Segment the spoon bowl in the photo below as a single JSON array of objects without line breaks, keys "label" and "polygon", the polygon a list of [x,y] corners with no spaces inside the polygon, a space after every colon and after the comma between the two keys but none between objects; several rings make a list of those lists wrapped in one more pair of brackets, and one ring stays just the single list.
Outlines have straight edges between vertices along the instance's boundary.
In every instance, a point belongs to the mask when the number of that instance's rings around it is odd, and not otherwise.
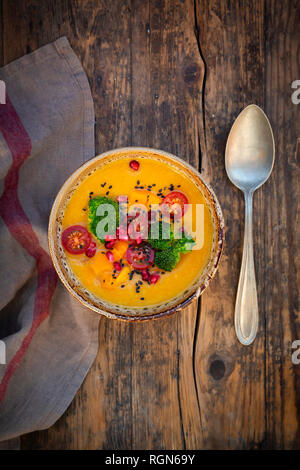
[{"label": "spoon bowl", "polygon": [[225,152],[225,165],[228,176],[233,184],[243,191],[245,199],[245,225],[244,242],[242,262],[235,308],[235,327],[238,339],[243,345],[250,345],[256,337],[258,326],[258,308],[253,251],[252,226],[252,203],[254,191],[262,185],[269,177],[273,168],[275,155],[275,147],[272,129],[268,119],[262,110],[256,105],[252,104],[245,108],[236,119],[229,134]]},{"label": "spoon bowl", "polygon": [[225,154],[225,160],[226,170],[229,178],[233,184],[243,191],[254,191],[264,183],[268,178],[272,170],[274,162],[274,139],[272,130],[268,119],[262,109],[255,105],[250,105],[243,110],[235,121],[228,137]]}]

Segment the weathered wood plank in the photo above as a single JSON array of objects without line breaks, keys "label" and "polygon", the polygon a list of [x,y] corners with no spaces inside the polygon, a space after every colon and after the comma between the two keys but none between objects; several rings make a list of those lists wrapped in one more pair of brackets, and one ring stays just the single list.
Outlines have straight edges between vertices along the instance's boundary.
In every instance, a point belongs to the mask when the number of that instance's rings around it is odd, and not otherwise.
[{"label": "weathered wood plank", "polygon": [[292,92],[291,83],[300,77],[299,37],[300,3],[291,1],[288,5],[266,2],[266,108],[274,128],[274,135],[277,148],[276,162],[273,177],[266,193],[264,214],[266,219],[262,221],[262,230],[268,228],[262,239],[262,247],[265,257],[260,256],[261,270],[265,273],[264,298],[264,307],[266,314],[266,431],[268,438],[268,448],[300,448],[300,367],[291,363],[291,343],[300,337],[299,296],[300,254],[299,248],[300,244],[299,227],[300,216],[299,201],[299,152],[297,161],[297,144],[300,134],[300,106],[292,103],[291,96]]},{"label": "weathered wood plank", "polygon": [[[227,227],[225,251],[216,281],[215,290],[210,289],[203,295],[198,347],[202,359],[198,371],[200,393],[200,404],[207,411],[203,419],[207,447],[246,448],[252,447],[291,448],[295,446],[296,432],[299,425],[299,372],[292,368],[290,346],[292,339],[299,337],[299,322],[295,321],[299,300],[296,275],[299,264],[296,241],[299,237],[296,213],[297,174],[294,161],[296,139],[299,134],[299,110],[290,104],[290,82],[297,76],[300,62],[289,60],[290,55],[296,57],[296,50],[299,45],[296,26],[299,12],[294,1],[279,5],[272,2],[251,2],[251,9],[247,2],[231,3],[200,1],[198,13],[200,40],[208,71],[205,96],[208,151],[213,165],[213,185],[222,203]],[[224,177],[223,156],[227,133],[232,122],[242,108],[252,102],[261,105],[270,117],[275,133],[277,159],[271,179],[254,195],[254,239],[260,313],[260,325],[258,337],[253,346],[245,348],[237,344],[232,327],[235,295],[238,279],[238,267],[241,258],[243,221],[242,214],[243,209],[242,196]],[[224,377],[219,378],[222,361],[225,367]],[[214,376],[213,365],[215,369],[215,380],[207,378],[207,370]],[[287,189],[293,181],[293,194]],[[287,166],[286,153],[291,164]],[[212,414],[216,418],[212,425]]]},{"label": "weathered wood plank", "polygon": [[[194,29],[194,6],[192,1],[185,2],[185,9],[180,1],[156,1],[152,2],[134,1],[132,5],[132,92],[133,107],[132,116],[132,145],[144,145],[169,151],[185,159],[198,168],[200,164],[199,139],[204,146],[203,132],[201,91],[204,74],[204,66],[199,54]],[[135,326],[133,330],[133,360],[136,364],[142,351],[143,359],[133,369],[133,415],[134,437],[133,448],[169,449],[184,448],[194,448],[199,446],[201,435],[200,420],[193,374],[193,341],[197,310],[197,302],[170,319]]]},{"label": "weathered wood plank", "polygon": [[[225,247],[218,273],[211,286],[202,296],[200,321],[197,340],[196,354],[197,360],[195,366],[198,385],[205,448],[239,448],[260,447],[264,438],[264,328],[261,320],[258,336],[253,346],[246,348],[237,342],[233,325],[234,308],[242,249],[243,219],[243,206],[242,193],[235,189],[226,176],[224,165],[224,153],[227,136],[234,119],[244,106],[253,102],[263,106],[264,90],[262,85],[264,64],[263,51],[263,3],[259,1],[251,2],[251,9],[248,2],[226,2],[200,0],[197,7],[197,18],[200,42],[207,69],[205,88],[205,114],[207,149],[212,168],[212,185],[221,202],[225,221]],[[255,202],[256,226],[258,209],[256,198]],[[260,300],[262,295],[260,283],[258,293]],[[257,243],[257,233],[255,233],[255,243]]]}]

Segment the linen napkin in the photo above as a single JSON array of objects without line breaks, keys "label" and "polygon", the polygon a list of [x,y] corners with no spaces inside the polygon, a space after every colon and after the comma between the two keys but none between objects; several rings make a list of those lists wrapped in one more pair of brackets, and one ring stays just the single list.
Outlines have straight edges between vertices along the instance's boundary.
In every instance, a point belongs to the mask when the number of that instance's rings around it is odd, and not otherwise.
[{"label": "linen napkin", "polygon": [[49,427],[58,419],[68,406],[88,371],[97,353],[99,316],[80,305],[59,282],[48,252],[47,237],[47,228],[50,209],[58,190],[65,180],[80,164],[94,156],[94,108],[88,80],[79,61],[65,37],[63,37],[0,69],[1,90],[6,89],[6,103],[0,105],[0,262],[1,270],[0,297],[0,440],[10,439],[24,433]]}]

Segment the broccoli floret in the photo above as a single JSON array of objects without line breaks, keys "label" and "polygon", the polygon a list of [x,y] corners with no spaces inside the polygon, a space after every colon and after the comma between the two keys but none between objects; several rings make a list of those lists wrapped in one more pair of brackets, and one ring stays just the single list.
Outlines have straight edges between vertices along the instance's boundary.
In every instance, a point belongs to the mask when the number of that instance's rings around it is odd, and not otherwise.
[{"label": "broccoli floret", "polygon": [[181,239],[176,239],[174,240],[174,244],[178,250],[182,253],[186,253],[189,252],[196,243],[192,237],[185,235],[183,235]]},{"label": "broccoli floret", "polygon": [[172,271],[172,269],[176,266],[180,259],[180,254],[179,250],[173,247],[169,247],[161,251],[157,251],[155,254],[155,264],[161,269],[165,271]]},{"label": "broccoli floret", "polygon": [[[161,269],[167,271],[171,271],[177,264],[179,262],[181,253],[187,253],[191,248],[190,244],[195,244],[193,238],[184,234],[181,239],[175,239],[173,227],[168,223],[161,221],[158,222],[158,238],[154,236],[157,235],[153,229],[153,223],[150,229],[148,243],[156,250],[155,259],[155,264]],[[169,238],[163,238],[163,234],[167,234],[169,234]]]},{"label": "broccoli floret", "polygon": [[[174,237],[174,234],[173,229],[171,225],[165,222],[161,221],[154,223],[150,225],[149,237],[148,242],[155,250],[164,250],[172,245]],[[158,238],[155,237],[156,234],[154,228],[156,223],[157,225],[158,223]],[[169,234],[169,238],[163,238],[164,233],[165,234]]]},{"label": "broccoli floret", "polygon": [[[104,196],[100,196],[90,199],[88,207],[89,224],[89,228],[92,233],[104,244],[105,240],[98,237],[96,231],[98,223],[104,218],[108,217],[107,212],[105,215],[99,216],[97,214],[97,210],[100,205],[104,204],[108,204],[113,206],[115,210],[116,220],[112,220],[111,223],[107,223],[107,229],[110,225],[115,228],[119,225],[119,206],[117,202]],[[106,235],[112,235],[108,230]]]},{"label": "broccoli floret", "polygon": [[181,239],[174,239],[174,233],[171,227],[171,234],[170,240],[152,240],[148,242],[157,250],[155,254],[155,264],[161,269],[167,271],[172,271],[179,261],[181,253],[186,253],[191,250],[192,246],[195,242],[192,237],[187,235],[183,235]]}]

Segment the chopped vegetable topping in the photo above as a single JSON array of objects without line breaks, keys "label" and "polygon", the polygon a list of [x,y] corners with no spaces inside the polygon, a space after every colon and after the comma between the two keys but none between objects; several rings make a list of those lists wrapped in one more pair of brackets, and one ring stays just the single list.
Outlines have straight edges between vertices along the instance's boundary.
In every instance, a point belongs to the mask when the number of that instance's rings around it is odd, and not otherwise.
[{"label": "chopped vegetable topping", "polygon": [[163,250],[171,246],[174,238],[174,233],[171,225],[162,221],[160,221],[150,225],[149,236],[148,242],[154,249],[159,250]]},{"label": "chopped vegetable topping", "polygon": [[91,236],[89,232],[88,232],[86,228],[80,225],[73,225],[64,230],[61,237],[62,245],[69,253],[74,254],[81,254],[85,252],[89,248],[91,241]]},{"label": "chopped vegetable topping", "polygon": [[132,265],[134,269],[141,270],[145,269],[153,263],[155,254],[154,251],[148,243],[143,243],[139,245],[134,244],[129,246],[126,255],[127,261]]},{"label": "chopped vegetable topping", "polygon": [[172,271],[172,269],[176,266],[180,259],[180,252],[172,247],[168,247],[170,248],[167,248],[163,251],[157,251],[155,254],[155,264],[161,269],[162,269],[166,271]]},{"label": "chopped vegetable topping", "polygon": [[112,251],[114,256],[114,260],[116,261],[120,261],[125,255],[127,251],[128,247],[128,242],[123,240],[117,240]]},{"label": "chopped vegetable topping", "polygon": [[[100,196],[90,199],[88,207],[89,209],[89,228],[92,233],[98,238],[96,230],[98,224],[103,218],[108,217],[108,214],[101,216],[97,216],[97,211],[98,207],[102,204],[108,204],[113,206],[115,210],[115,216],[111,222],[111,226],[114,227],[119,224],[119,207],[117,202],[104,196]],[[99,238],[102,243],[109,240]],[[113,235],[112,233],[107,235]]]},{"label": "chopped vegetable topping", "polygon": [[[170,212],[169,213],[175,217],[178,216],[178,217],[182,217],[186,211],[186,205],[188,204],[188,200],[184,193],[183,193],[179,191],[172,191],[163,199],[162,206],[162,210],[166,213]],[[173,189],[173,185],[168,188],[169,189]]]},{"label": "chopped vegetable topping", "polygon": [[[104,196],[93,197],[93,191],[89,195],[88,212],[89,230],[79,225],[68,227],[62,234],[62,243],[65,249],[73,254],[85,253],[87,257],[92,258],[89,262],[89,266],[105,288],[109,289],[119,286],[123,288],[127,279],[131,280],[135,273],[141,277],[134,285],[138,295],[144,283],[155,285],[166,271],[172,271],[178,263],[182,253],[187,253],[195,243],[192,237],[183,234],[181,239],[175,238],[173,222],[176,216],[183,217],[188,201],[187,197],[181,191],[174,191],[175,186],[172,184],[155,190],[156,194],[152,190],[156,184],[142,183],[137,179],[137,184],[128,196],[119,196],[114,200]],[[144,212],[141,206],[137,206],[135,215],[131,211],[126,224],[119,225],[119,203],[127,203],[132,204],[143,204],[149,212],[145,212],[145,218],[141,218]],[[106,225],[102,228],[106,233],[103,239],[99,239],[104,245],[106,250],[98,251],[96,242],[91,240],[91,235],[89,231],[98,238],[97,231],[98,223],[105,218]],[[103,215],[97,215],[98,207],[106,203],[114,208],[112,215],[106,210]],[[143,240],[142,230],[144,223],[149,224],[148,237],[147,241]],[[139,170],[140,164],[137,160],[133,160],[128,165],[135,171]],[[100,186],[107,189],[106,196],[112,187],[109,183],[103,182]],[[162,220],[160,211],[154,212],[152,207],[158,203],[162,209]],[[156,266],[163,272],[150,272],[149,268]],[[130,231],[133,226],[138,235],[133,237]],[[130,225],[136,217],[140,218],[134,226]],[[167,190],[172,191],[166,196],[162,193]],[[168,222],[164,221],[164,216],[167,212]],[[139,298],[144,301],[144,296]]]},{"label": "chopped vegetable topping", "polygon": [[161,269],[166,271],[170,271],[176,266],[180,259],[180,253],[186,253],[191,250],[192,247],[195,242],[192,237],[186,236],[188,235],[183,235],[181,239],[174,239],[174,235],[172,231],[172,237],[168,240],[160,239],[162,240],[148,240],[149,243],[157,250],[155,256],[155,264]]}]

